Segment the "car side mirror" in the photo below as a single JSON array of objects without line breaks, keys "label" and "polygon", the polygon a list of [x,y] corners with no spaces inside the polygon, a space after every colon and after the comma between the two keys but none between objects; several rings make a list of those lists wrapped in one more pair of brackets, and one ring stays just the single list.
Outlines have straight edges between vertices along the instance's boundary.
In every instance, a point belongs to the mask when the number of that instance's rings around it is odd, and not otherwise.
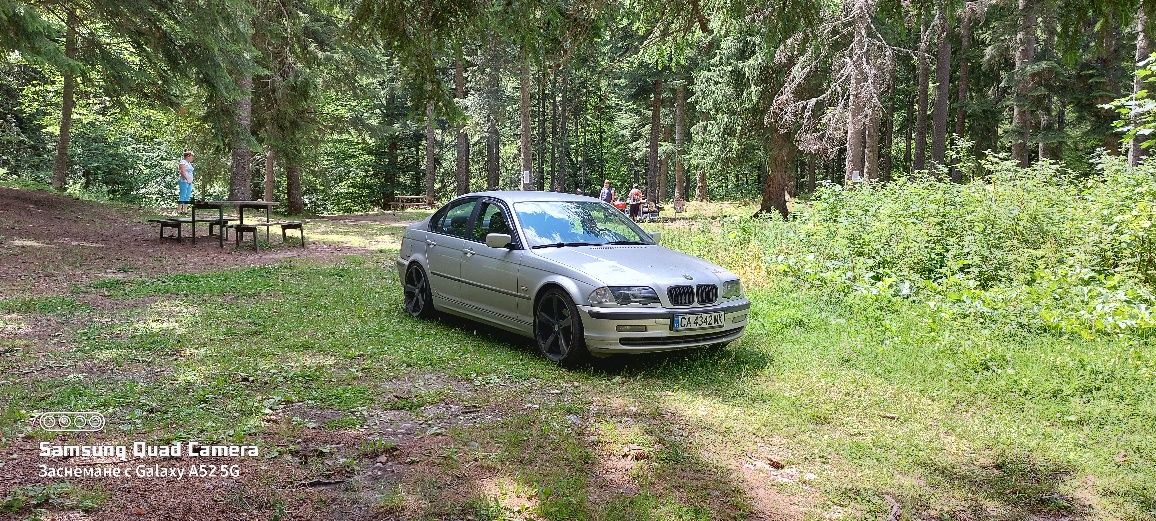
[{"label": "car side mirror", "polygon": [[490,233],[485,236],[485,242],[488,247],[495,248],[506,248],[511,244],[512,238],[510,234]]},{"label": "car side mirror", "polygon": [[649,233],[650,237],[655,243],[659,243],[661,235],[661,233],[657,231],[654,231]]}]

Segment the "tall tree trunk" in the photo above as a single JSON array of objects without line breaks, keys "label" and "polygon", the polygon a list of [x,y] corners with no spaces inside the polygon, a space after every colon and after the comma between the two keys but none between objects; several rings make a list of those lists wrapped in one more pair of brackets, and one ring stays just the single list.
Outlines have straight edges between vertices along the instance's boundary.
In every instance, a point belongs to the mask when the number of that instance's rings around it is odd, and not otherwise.
[{"label": "tall tree trunk", "polygon": [[1037,24],[1036,19],[1036,0],[1019,0],[1020,24],[1017,39],[1016,70],[1020,78],[1017,86],[1013,108],[1013,128],[1018,134],[1012,146],[1012,156],[1023,167],[1030,166],[1031,159],[1028,148],[1032,129],[1030,103],[1030,96],[1034,87],[1032,79],[1026,72],[1028,66],[1035,61]]},{"label": "tall tree trunk", "polygon": [[[52,187],[61,192],[66,186],[70,166],[69,157],[69,151],[71,135],[72,115],[75,104],[75,93],[77,81],[76,75],[70,65],[62,71],[63,78],[61,115],[58,139],[53,168]],[[66,57],[70,60],[75,60],[78,53],[78,47],[77,26],[79,22],[75,8],[68,9],[65,48]]]},{"label": "tall tree trunk", "polygon": [[[669,167],[670,159],[666,156],[661,156],[659,160],[659,167],[657,187],[653,201],[656,205],[661,204],[666,195],[669,173]],[[668,143],[672,140],[673,128],[669,125],[663,125],[663,143]]]},{"label": "tall tree trunk", "polygon": [[435,205],[436,156],[436,146],[437,148],[434,120],[434,102],[428,101],[426,106],[425,149],[425,165],[424,192],[426,204],[431,207]]},{"label": "tall tree trunk", "polygon": [[793,142],[789,137],[776,129],[772,129],[770,138],[766,143],[767,174],[764,181],[760,208],[757,214],[776,212],[785,220],[789,215],[789,210],[786,198],[786,190],[790,184],[797,150]]},{"label": "tall tree trunk", "polygon": [[929,82],[928,46],[930,37],[928,33],[930,29],[924,22],[921,32],[919,49],[916,56],[917,64],[916,99],[914,138],[914,154],[912,170],[925,170],[927,166],[926,162],[927,120]]},{"label": "tall tree trunk", "polygon": [[950,84],[951,40],[947,20],[947,13],[943,12],[940,16],[938,48],[936,62],[936,96],[933,110],[932,159],[933,166],[941,166],[945,165],[949,108]]},{"label": "tall tree trunk", "polygon": [[494,190],[498,188],[500,181],[500,135],[496,119],[491,119],[487,131],[486,137],[487,157],[486,161],[487,187],[488,190]]},{"label": "tall tree trunk", "polygon": [[685,130],[685,85],[681,82],[676,89],[675,112],[675,138],[675,177],[674,200],[677,203],[686,199],[685,194],[686,183],[685,168],[683,157]]},{"label": "tall tree trunk", "polygon": [[[972,27],[973,17],[978,14],[974,11],[979,8],[973,3],[967,3],[962,13],[961,28],[961,46],[959,52],[959,68],[957,80],[955,134],[959,138],[964,138],[966,131],[967,106],[968,100],[969,63],[968,54],[972,37]],[[952,180],[959,183],[962,179],[961,171],[957,168],[952,168]]]},{"label": "tall tree trunk", "polygon": [[806,181],[806,185],[808,193],[814,192],[817,185],[817,167],[818,159],[814,156],[807,156],[806,161],[806,173],[807,177]]},{"label": "tall tree trunk", "polygon": [[275,185],[274,158],[274,153],[272,149],[269,149],[266,153],[264,165],[264,181],[263,185],[264,189],[263,198],[266,201],[274,201]]},{"label": "tall tree trunk", "polygon": [[396,194],[398,180],[400,173],[400,162],[398,140],[397,135],[391,137],[387,146],[387,151],[388,165],[383,179],[382,196],[382,210],[388,210],[393,199]]},{"label": "tall tree trunk", "polygon": [[[1135,62],[1138,64],[1150,56],[1150,37],[1147,18],[1143,4],[1141,3],[1136,16],[1136,37]],[[1129,149],[1129,161],[1132,166],[1136,166],[1147,153],[1141,146],[1143,139],[1140,135],[1132,139]],[[1145,88],[1145,83],[1139,76],[1134,76],[1133,85],[1133,96]]]},{"label": "tall tree trunk", "polygon": [[558,127],[559,151],[559,184],[564,190],[568,183],[569,166],[570,162],[568,133],[569,131],[568,123],[571,101],[569,97],[569,87],[568,74],[564,74],[562,80],[561,97],[559,109]]},{"label": "tall tree trunk", "polygon": [[[862,177],[864,172],[864,153],[866,125],[865,117],[867,110],[865,99],[864,71],[859,62],[865,50],[865,44],[863,32],[866,28],[860,27],[856,29],[856,35],[852,44],[850,82],[847,121],[845,169],[844,176],[845,184],[849,184],[852,180]],[[775,150],[781,149],[776,146]]]},{"label": "tall tree trunk", "polygon": [[904,127],[905,141],[902,170],[909,172],[913,169],[913,146],[914,110],[912,101],[909,99],[905,99],[905,123]]},{"label": "tall tree trunk", "polygon": [[[882,121],[881,138],[882,140],[881,147],[879,177],[880,180],[885,182],[890,180],[893,164],[893,155],[892,150],[894,142],[894,135],[895,103],[896,97],[893,85],[888,91],[887,96],[888,99]],[[894,79],[895,73],[893,68],[891,86],[895,83]]]},{"label": "tall tree trunk", "polygon": [[540,70],[538,75],[537,88],[537,110],[538,134],[539,138],[536,143],[537,168],[534,181],[535,189],[540,190],[544,189],[544,180],[547,136],[545,123],[546,115],[546,104],[545,100],[546,96],[545,80],[546,74],[545,70]]},{"label": "tall tree trunk", "polygon": [[551,86],[550,103],[551,107],[550,128],[550,189],[554,191],[564,191],[564,187],[559,183],[558,168],[558,119],[559,115],[558,84],[558,76],[557,71],[551,76]]},{"label": "tall tree trunk", "polygon": [[662,83],[661,79],[655,79],[652,84],[652,95],[647,175],[645,198],[650,201],[656,201],[657,185],[659,173],[659,143],[661,128],[661,95]]},{"label": "tall tree trunk", "polygon": [[253,83],[252,74],[246,71],[238,74],[237,85],[240,95],[234,103],[234,134],[232,138],[231,153],[231,168],[229,200],[248,200],[252,199],[251,161],[252,157],[251,143],[252,139],[252,101]]},{"label": "tall tree trunk", "polygon": [[301,177],[301,166],[298,161],[287,161],[284,166],[286,174],[286,187],[288,203],[287,206],[288,213],[294,215],[302,213],[304,209],[304,204]]},{"label": "tall tree trunk", "polygon": [[881,132],[881,114],[879,108],[876,107],[869,110],[865,116],[866,123],[864,131],[863,170],[863,178],[870,180],[879,180],[879,148]]},{"label": "tall tree trunk", "polygon": [[532,190],[532,185],[527,178],[532,171],[533,167],[531,129],[530,83],[532,82],[528,59],[524,59],[521,68],[520,95],[520,128],[521,134],[520,138],[521,168],[519,182],[522,190]]},{"label": "tall tree trunk", "polygon": [[707,201],[708,192],[706,170],[700,166],[700,167],[696,169],[696,178],[695,199],[698,201]]},{"label": "tall tree trunk", "polygon": [[[1047,71],[1040,74],[1036,83],[1043,87],[1045,92],[1038,96],[1040,100],[1038,113],[1039,131],[1037,152],[1039,159],[1059,160],[1056,144],[1058,140],[1055,134],[1056,124],[1055,114],[1056,104],[1051,93],[1052,88],[1055,82],[1055,75],[1053,71]],[[1042,39],[1039,53],[1043,60],[1056,60],[1055,50],[1056,34],[1058,30],[1055,10],[1045,9],[1040,18]]]},{"label": "tall tree trunk", "polygon": [[[467,194],[470,190],[470,141],[464,124],[459,124],[456,139],[456,159],[455,194],[460,195]],[[455,61],[455,68],[454,77],[456,98],[465,100],[466,96],[466,85],[463,59],[459,56]]]},{"label": "tall tree trunk", "polygon": [[[1104,86],[1102,94],[1096,100],[1097,106],[1103,106],[1108,104],[1119,95],[1121,91],[1119,69],[1123,59],[1121,55],[1121,46],[1119,42],[1119,23],[1113,10],[1107,10],[1102,21],[1098,23],[1099,49],[1098,64],[1104,75]],[[1115,156],[1120,154],[1121,141],[1117,133],[1112,130],[1112,125],[1116,120],[1118,116],[1114,109],[1104,107],[1099,114],[1097,127],[1103,133],[1102,145],[1108,154]]]}]

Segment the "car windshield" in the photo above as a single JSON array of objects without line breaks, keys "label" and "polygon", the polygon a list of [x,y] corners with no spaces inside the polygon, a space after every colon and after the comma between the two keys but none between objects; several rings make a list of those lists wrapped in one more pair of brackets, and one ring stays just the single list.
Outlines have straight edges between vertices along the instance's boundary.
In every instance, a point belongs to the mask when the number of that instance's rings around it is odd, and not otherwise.
[{"label": "car windshield", "polygon": [[522,230],[529,247],[536,248],[616,244],[653,244],[650,238],[621,212],[609,204],[599,201],[537,201],[514,203],[514,209],[522,226]]}]

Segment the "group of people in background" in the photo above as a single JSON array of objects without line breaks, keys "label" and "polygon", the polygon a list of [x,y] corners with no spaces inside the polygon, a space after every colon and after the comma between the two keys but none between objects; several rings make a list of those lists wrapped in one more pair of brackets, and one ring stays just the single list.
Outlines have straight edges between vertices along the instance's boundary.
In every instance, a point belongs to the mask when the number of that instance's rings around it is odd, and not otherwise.
[{"label": "group of people in background", "polygon": [[619,199],[609,180],[604,180],[603,186],[599,196],[600,199],[621,209],[626,209],[631,219],[635,220],[639,219],[644,201],[643,193],[638,184],[633,184],[624,203]]}]

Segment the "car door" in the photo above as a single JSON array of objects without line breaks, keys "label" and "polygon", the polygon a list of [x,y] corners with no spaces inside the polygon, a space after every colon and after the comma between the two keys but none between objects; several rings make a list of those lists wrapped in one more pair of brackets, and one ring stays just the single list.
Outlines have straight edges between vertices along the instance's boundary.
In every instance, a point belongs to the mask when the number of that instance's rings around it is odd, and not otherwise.
[{"label": "car door", "polygon": [[[461,291],[473,314],[487,320],[513,327],[522,328],[528,325],[518,318],[518,302],[529,297],[518,285],[519,267],[518,259],[526,253],[521,249],[517,233],[513,228],[511,216],[503,203],[495,199],[485,198],[480,201],[473,227],[472,240],[462,259],[461,270],[463,283]],[[514,241],[507,248],[490,248],[485,243],[485,236],[490,233],[503,233],[511,235]]]},{"label": "car door", "polygon": [[462,303],[461,264],[465,249],[472,244],[470,240],[471,230],[471,220],[477,204],[477,198],[467,198],[452,203],[432,217],[430,224],[430,232],[426,239],[426,256],[431,279],[431,289],[435,298],[443,301],[444,305],[460,308]]}]

